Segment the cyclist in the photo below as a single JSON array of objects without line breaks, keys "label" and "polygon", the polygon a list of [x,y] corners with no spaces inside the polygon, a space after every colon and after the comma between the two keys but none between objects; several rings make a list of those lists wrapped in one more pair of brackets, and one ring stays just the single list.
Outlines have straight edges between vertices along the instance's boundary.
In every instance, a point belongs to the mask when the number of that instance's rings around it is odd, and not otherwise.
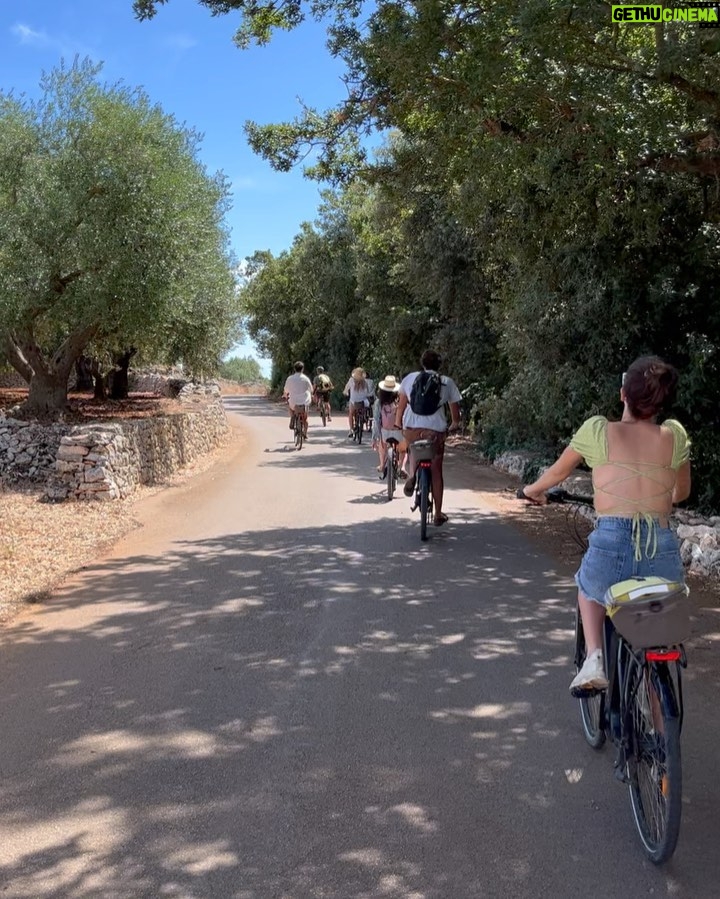
[{"label": "cyclist", "polygon": [[373,448],[377,448],[379,457],[379,464],[377,469],[381,479],[385,476],[385,470],[387,451],[387,439],[392,438],[397,440],[400,453],[400,467],[399,474],[400,478],[406,478],[407,474],[405,470],[406,458],[406,450],[400,450],[400,446],[404,446],[402,430],[395,428],[395,418],[398,402],[399,384],[394,376],[388,374],[378,385],[376,397],[373,408]]},{"label": "cyclist", "polygon": [[287,377],[282,396],[288,400],[290,419],[290,428],[294,429],[296,415],[300,415],[304,422],[304,436],[307,440],[307,410],[311,402],[313,385],[311,381],[304,372],[304,363],[299,361],[294,364],[294,373]]},{"label": "cyclist", "polygon": [[[403,429],[404,438],[408,444],[421,439],[432,439],[436,447],[431,469],[434,512],[434,525],[441,526],[449,520],[442,510],[444,488],[443,463],[445,439],[448,427],[444,406],[449,403],[451,415],[450,431],[455,431],[459,426],[459,406],[461,394],[455,382],[447,376],[441,376],[438,371],[442,361],[440,355],[435,350],[425,350],[420,361],[422,370],[408,374],[403,380],[399,389],[399,400],[395,424]],[[403,488],[406,496],[411,497],[415,489],[415,472],[411,451],[408,476]]]},{"label": "cyclist", "polygon": [[587,646],[587,659],[570,686],[571,690],[588,688],[605,689],[608,684],[603,663],[602,642],[605,613],[604,599],[607,589],[615,583],[630,578],[652,575],[683,583],[684,575],[677,538],[669,523],[672,505],[689,497],[691,482],[688,436],[679,421],[669,419],[658,425],[657,418],[672,405],[678,380],[678,371],[657,356],[645,356],[634,361],[623,376],[620,396],[623,412],[620,422],[610,422],[603,416],[593,416],[583,423],[559,458],[538,480],[524,488],[525,496],[537,504],[547,503],[545,491],[565,480],[582,460],[592,469],[596,523],[575,579],[578,589],[578,600]]},{"label": "cyclist", "polygon": [[334,385],[331,379],[322,366],[318,366],[316,370],[316,375],[313,381],[313,391],[316,404],[320,409],[320,403],[324,403],[326,408],[327,421],[331,421],[330,393],[334,389]]},{"label": "cyclist", "polygon": [[366,373],[361,367],[354,368],[348,381],[343,391],[345,396],[349,398],[348,409],[349,438],[353,438],[353,414],[356,410],[360,411],[365,407],[369,407]]}]

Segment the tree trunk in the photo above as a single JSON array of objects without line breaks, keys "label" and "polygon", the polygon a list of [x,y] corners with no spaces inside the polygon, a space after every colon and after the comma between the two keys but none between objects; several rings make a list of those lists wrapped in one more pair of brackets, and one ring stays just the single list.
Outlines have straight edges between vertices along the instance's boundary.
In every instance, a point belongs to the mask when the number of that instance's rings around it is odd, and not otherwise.
[{"label": "tree trunk", "polygon": [[[45,356],[34,335],[31,323],[16,334],[7,335],[18,355],[33,372],[30,379],[28,396],[22,407],[22,412],[27,417],[33,416],[43,418],[55,416],[67,408],[67,386],[71,370],[76,360],[88,343],[97,333],[99,324],[90,324],[71,333],[50,359]],[[14,359],[10,361],[17,367]]]},{"label": "tree trunk", "polygon": [[63,377],[54,372],[41,370],[35,372],[30,382],[28,396],[23,404],[22,409],[25,415],[40,418],[54,417],[60,412],[67,408],[67,376]]},{"label": "tree trunk", "polygon": [[81,391],[88,391],[93,389],[93,383],[92,360],[85,355],[81,355],[75,362],[76,382],[76,390]]},{"label": "tree trunk", "polygon": [[115,364],[116,368],[112,374],[110,395],[112,399],[120,400],[128,398],[129,389],[128,382],[128,371],[131,359],[137,351],[133,346],[115,359]]},{"label": "tree trunk", "polygon": [[91,364],[91,373],[94,383],[94,400],[104,401],[107,399],[106,386],[106,382],[99,363],[97,359],[92,359]]}]

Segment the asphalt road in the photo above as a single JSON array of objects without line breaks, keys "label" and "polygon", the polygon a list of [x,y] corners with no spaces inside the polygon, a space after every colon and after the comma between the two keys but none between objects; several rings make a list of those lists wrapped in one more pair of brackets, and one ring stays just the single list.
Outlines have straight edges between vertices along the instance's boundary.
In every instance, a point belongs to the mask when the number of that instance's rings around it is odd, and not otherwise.
[{"label": "asphalt road", "polygon": [[685,804],[680,844],[673,862],[659,870],[644,859],[632,822],[627,790],[612,779],[612,749],[595,754],[582,739],[576,703],[569,698],[574,589],[571,579],[499,515],[466,460],[448,458],[446,508],[452,522],[420,544],[418,519],[402,494],[387,504],[371,449],[350,444],[344,419],[311,431],[310,443],[296,453],[283,411],[259,398],[233,397],[225,401],[246,437],[242,450],[183,488],[172,488],[143,503],[145,527],[0,634],[0,896],[39,899],[54,897],[227,897],[231,899],[449,899],[660,896],[700,899],[720,896],[717,682],[690,661],[684,736]]}]

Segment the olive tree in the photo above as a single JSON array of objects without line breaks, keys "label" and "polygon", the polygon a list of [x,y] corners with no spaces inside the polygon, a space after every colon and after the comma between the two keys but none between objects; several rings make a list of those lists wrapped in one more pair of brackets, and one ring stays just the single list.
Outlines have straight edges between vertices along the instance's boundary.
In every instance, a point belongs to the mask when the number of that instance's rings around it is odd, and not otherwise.
[{"label": "olive tree", "polygon": [[223,176],[209,176],[198,159],[199,137],[152,103],[142,90],[99,82],[99,65],[77,61],[43,76],[39,101],[0,92],[0,343],[7,358],[29,383],[27,414],[50,415],[66,406],[68,378],[76,360],[88,346],[112,353],[134,347],[158,361],[183,361],[195,369],[213,368],[237,337],[237,292],[223,219],[229,194]]}]

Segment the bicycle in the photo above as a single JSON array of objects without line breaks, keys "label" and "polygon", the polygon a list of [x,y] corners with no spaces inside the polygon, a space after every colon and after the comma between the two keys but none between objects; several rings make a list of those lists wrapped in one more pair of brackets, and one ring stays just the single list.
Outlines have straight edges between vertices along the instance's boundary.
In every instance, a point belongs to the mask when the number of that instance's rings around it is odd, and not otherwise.
[{"label": "bicycle", "polygon": [[362,442],[363,431],[365,426],[365,406],[356,407],[353,411],[353,441],[360,445]]},{"label": "bicycle", "polygon": [[327,422],[331,417],[330,404],[321,394],[316,394],[316,403],[324,427],[326,426]]},{"label": "bicycle", "polygon": [[395,492],[399,476],[399,460],[398,445],[399,441],[393,437],[389,437],[386,441],[386,453],[385,472],[387,480],[387,491],[388,501],[392,500]]},{"label": "bicycle", "polygon": [[432,474],[431,470],[432,460],[435,454],[435,447],[432,439],[421,439],[410,444],[409,451],[413,454],[414,468],[416,478],[414,503],[411,509],[411,513],[420,508],[420,526],[421,538],[423,542],[427,541],[427,527],[433,513],[432,482]]},{"label": "bicycle", "polygon": [[294,413],[294,442],[295,446],[298,450],[302,449],[304,439],[306,439],[307,433],[307,406],[295,407],[303,411]]},{"label": "bicycle", "polygon": [[[647,857],[658,866],[670,859],[676,848],[681,823],[682,783],[680,739],[684,714],[681,671],[688,666],[685,650],[680,638],[687,634],[686,586],[656,578],[639,578],[613,586],[608,593],[617,595],[605,618],[603,648],[608,686],[606,690],[574,690],[573,695],[579,700],[582,727],[586,741],[594,750],[601,750],[608,740],[616,747],[615,778],[628,786],[634,822]],[[581,617],[576,607],[574,663],[578,672],[586,659],[586,645]],[[550,502],[592,505],[592,498],[553,488],[547,495]],[[520,487],[517,498],[527,499]]]}]

